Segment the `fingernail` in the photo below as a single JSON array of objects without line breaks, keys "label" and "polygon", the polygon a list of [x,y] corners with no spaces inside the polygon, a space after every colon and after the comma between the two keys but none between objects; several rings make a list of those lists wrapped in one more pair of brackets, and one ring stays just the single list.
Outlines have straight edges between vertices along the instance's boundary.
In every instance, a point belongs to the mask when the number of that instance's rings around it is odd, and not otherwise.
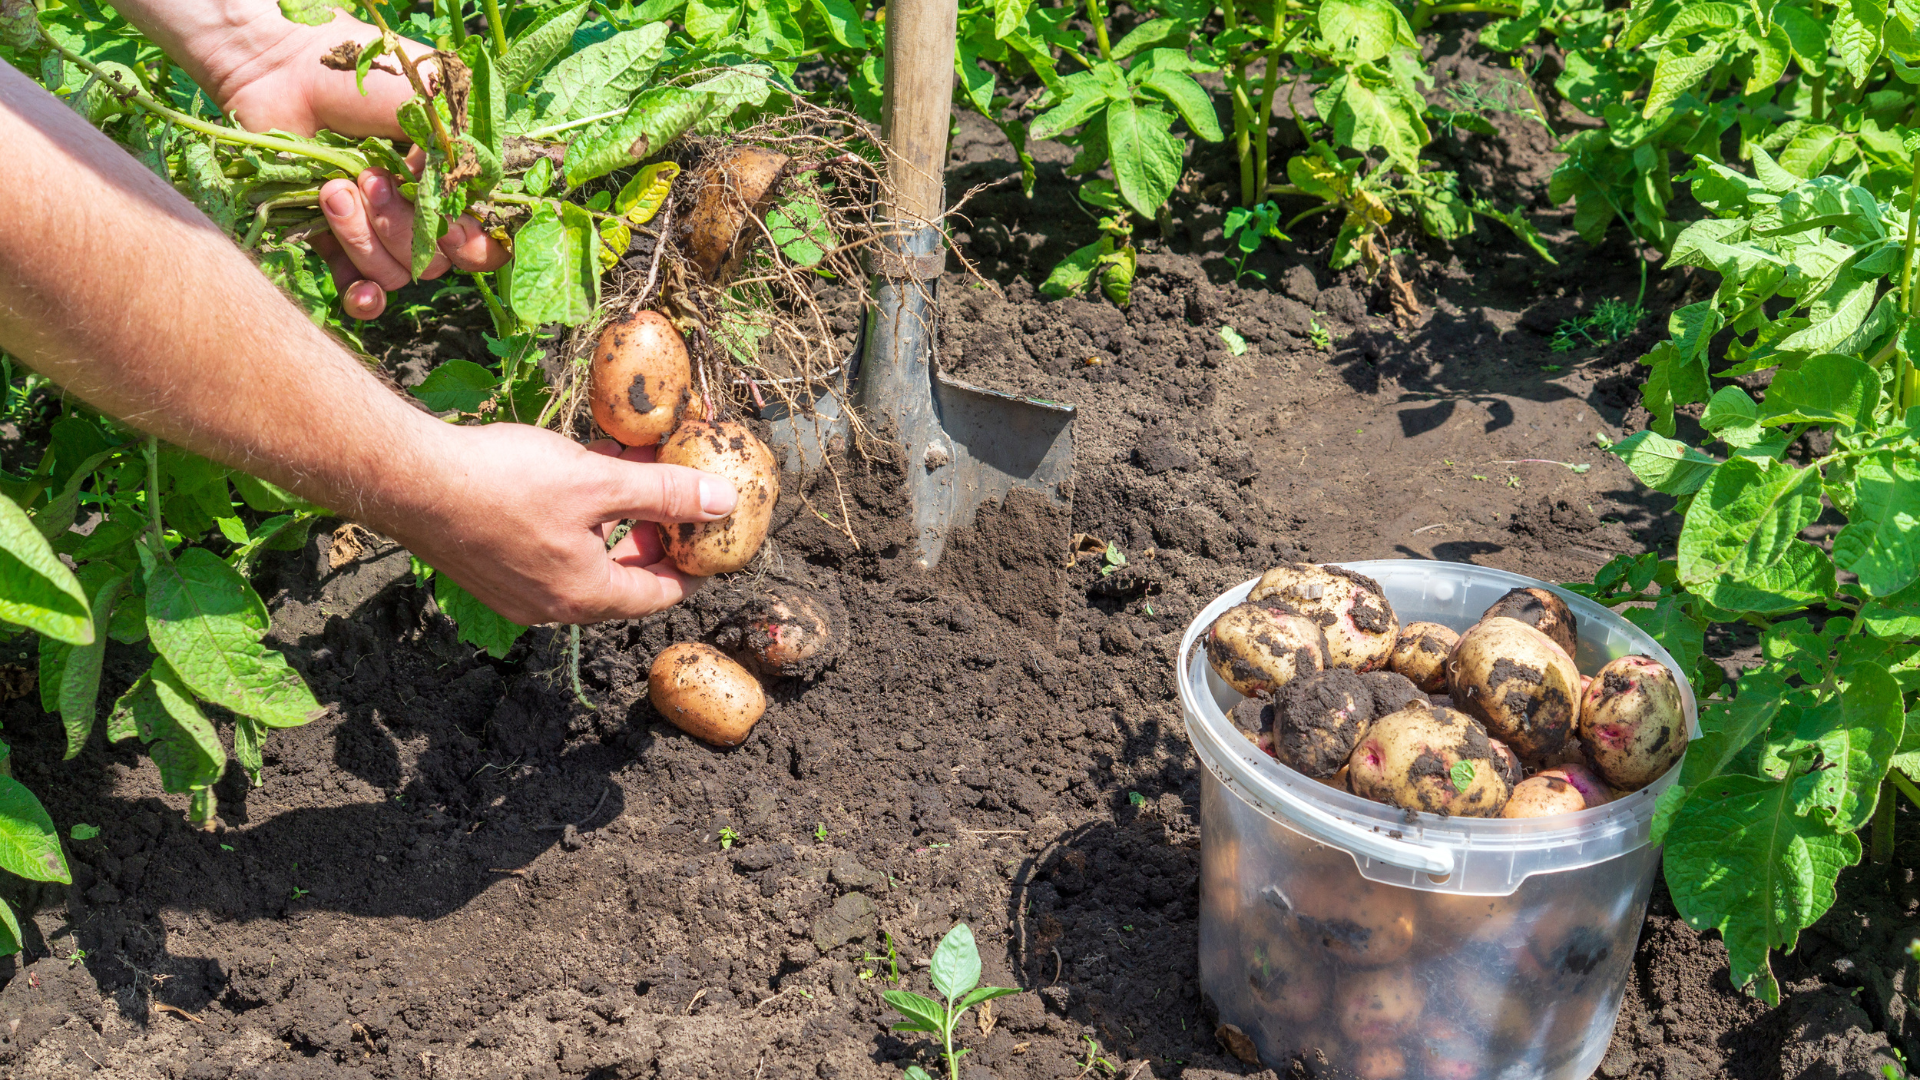
[{"label": "fingernail", "polygon": [[355,199],[349,191],[343,190],[336,190],[329,195],[326,200],[326,210],[335,217],[346,217],[352,214],[355,206]]},{"label": "fingernail", "polygon": [[380,176],[369,177],[366,186],[368,199],[375,207],[384,207],[393,199],[393,187],[390,181]]},{"label": "fingernail", "polygon": [[699,481],[699,498],[702,511],[711,514],[724,514],[733,510],[737,501],[737,497],[731,485],[723,481],[703,479]]}]

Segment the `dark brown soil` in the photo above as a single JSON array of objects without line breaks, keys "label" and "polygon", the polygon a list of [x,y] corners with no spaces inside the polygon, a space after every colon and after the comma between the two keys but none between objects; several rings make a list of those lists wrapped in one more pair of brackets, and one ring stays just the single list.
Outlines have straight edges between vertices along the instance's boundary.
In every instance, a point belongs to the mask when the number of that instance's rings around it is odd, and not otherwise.
[{"label": "dark brown soil", "polygon": [[[26,698],[4,707],[17,774],[44,796],[58,823],[99,825],[99,838],[70,844],[73,887],[31,893],[28,953],[0,965],[0,1075],[9,1077],[884,1078],[932,1058],[928,1041],[891,1031],[881,995],[894,977],[923,992],[930,948],[956,920],[979,935],[988,983],[1025,988],[962,1027],[967,1080],[1104,1076],[1090,1047],[1130,1080],[1266,1075],[1223,1049],[1195,980],[1198,769],[1181,727],[1171,679],[1176,635],[1210,597],[1281,559],[1427,558],[1479,562],[1554,580],[1585,578],[1612,554],[1671,543],[1675,518],[1593,442],[1638,425],[1635,359],[1693,279],[1653,274],[1647,322],[1634,338],[1596,353],[1550,353],[1556,322],[1639,286],[1625,246],[1585,247],[1543,195],[1551,140],[1528,120],[1500,114],[1501,138],[1447,135],[1435,151],[1477,190],[1532,210],[1561,261],[1549,266],[1504,234],[1482,231],[1448,248],[1410,237],[1405,261],[1426,306],[1419,322],[1396,328],[1363,277],[1325,269],[1331,224],[1305,224],[1300,250],[1262,252],[1240,286],[1219,254],[1224,159],[1211,155],[1172,205],[1173,237],[1148,242],[1132,307],[1037,300],[1031,283],[1093,230],[1065,193],[1060,147],[1042,146],[1042,188],[1031,203],[1004,185],[975,200],[965,245],[991,283],[947,279],[945,358],[961,378],[1080,405],[1072,529],[1116,544],[1129,564],[1103,576],[1096,558],[1009,583],[971,577],[1020,513],[981,522],[975,561],[932,577],[908,569],[897,454],[831,488],[790,483],[764,561],[659,618],[587,631],[586,709],[563,679],[564,635],[537,629],[502,663],[460,645],[390,544],[333,569],[325,536],[262,573],[279,644],[330,708],[324,720],[273,735],[261,789],[221,785],[223,833],[190,833],[148,761],[98,741],[66,763],[59,726]],[[1840,904],[1778,965],[1791,996],[1772,1010],[1733,992],[1719,941],[1686,929],[1657,889],[1604,1075],[1610,1080],[1877,1078],[1894,1045],[1920,1053],[1914,966],[1900,951],[1920,922],[1913,872],[1866,869],[1847,875]],[[743,747],[723,753],[688,740],[652,713],[641,680],[660,647],[713,634],[766,582],[825,593],[848,614],[846,652],[814,680],[772,683],[768,714]],[[1008,149],[991,128],[965,124],[948,181],[954,190],[1009,174]],[[452,326],[395,361],[404,380],[449,355],[484,359],[472,334]],[[1503,67],[1444,41],[1432,66],[1439,80],[1492,78]],[[112,657],[106,691],[125,686],[129,659]],[[1252,346],[1236,356],[1218,332],[1229,324]],[[845,514],[860,530],[858,548],[834,526]]]}]

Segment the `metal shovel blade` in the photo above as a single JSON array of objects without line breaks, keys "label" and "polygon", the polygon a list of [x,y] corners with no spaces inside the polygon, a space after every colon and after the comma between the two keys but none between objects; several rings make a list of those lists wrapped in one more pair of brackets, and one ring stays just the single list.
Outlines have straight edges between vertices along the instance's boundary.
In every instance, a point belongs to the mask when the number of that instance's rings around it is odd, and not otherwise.
[{"label": "metal shovel blade", "polygon": [[[904,447],[918,566],[929,570],[940,564],[956,534],[976,524],[981,508],[992,506],[1008,511],[1028,499],[1038,528],[996,530],[990,540],[995,549],[967,558],[968,572],[1019,575],[1026,566],[1061,566],[1070,538],[1074,406],[1002,393],[949,378],[938,371],[936,352],[935,283],[901,269],[938,264],[943,253],[938,229],[922,228],[894,235],[866,324],[865,349],[847,392],[869,426]],[[822,439],[846,432],[846,419],[840,398],[829,391],[814,402],[812,416],[792,416],[777,406],[762,413],[772,421],[773,439],[795,471],[817,468],[824,459]],[[961,582],[983,596],[1008,594],[988,582]],[[1053,581],[1026,581],[1028,589],[1051,589]],[[1064,574],[1050,574],[1059,584],[1064,590]]]}]

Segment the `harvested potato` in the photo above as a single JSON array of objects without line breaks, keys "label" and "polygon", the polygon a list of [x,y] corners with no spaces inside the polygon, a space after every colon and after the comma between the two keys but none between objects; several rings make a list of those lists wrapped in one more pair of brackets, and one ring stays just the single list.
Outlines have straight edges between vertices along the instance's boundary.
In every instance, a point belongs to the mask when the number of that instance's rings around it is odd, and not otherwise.
[{"label": "harvested potato", "polygon": [[1372,696],[1364,679],[1353,671],[1334,669],[1298,677],[1276,691],[1273,708],[1274,753],[1277,759],[1313,779],[1325,779],[1335,774],[1343,765],[1372,720]]},{"label": "harvested potato", "polygon": [[597,342],[590,369],[592,411],[595,423],[609,435],[626,446],[654,446],[675,429],[691,396],[691,371],[688,351],[680,332],[660,313],[648,309],[609,324]]},{"label": "harvested potato", "polygon": [[1580,709],[1579,735],[1598,773],[1612,786],[1624,792],[1636,791],[1662,776],[1683,754],[1689,738],[1680,689],[1671,672],[1664,665],[1648,656],[1630,655],[1611,660],[1594,676]]},{"label": "harvested potato", "polygon": [[1402,675],[1389,671],[1372,671],[1361,675],[1371,693],[1373,700],[1372,717],[1376,719],[1397,711],[1408,704],[1416,702],[1426,703],[1429,699],[1412,682]]},{"label": "harvested potato", "polygon": [[1252,934],[1256,939],[1248,959],[1247,977],[1252,996],[1267,1011],[1283,1019],[1294,1021],[1310,1020],[1319,1013],[1326,1001],[1329,987],[1326,974],[1306,951],[1284,938],[1257,931]]},{"label": "harvested potato", "polygon": [[690,467],[727,478],[736,489],[738,501],[733,513],[720,520],[704,523],[663,523],[658,526],[664,552],[683,573],[703,577],[740,570],[748,564],[764,542],[779,492],[778,468],[771,451],[741,422],[686,420],[664,443],[656,456],[659,462]]},{"label": "harvested potato", "polygon": [[1414,941],[1416,906],[1410,890],[1368,882],[1353,873],[1349,855],[1345,872],[1297,873],[1284,890],[1274,889],[1266,898],[1291,917],[1297,934],[1305,941],[1318,944],[1336,960],[1346,965],[1368,967],[1394,963],[1407,955]]},{"label": "harvested potato", "polygon": [[1554,908],[1543,914],[1527,931],[1527,949],[1516,957],[1516,969],[1525,977],[1557,985],[1570,991],[1590,982],[1615,953],[1615,944],[1607,929],[1607,921],[1602,910],[1581,904]]},{"label": "harvested potato", "polygon": [[1464,816],[1487,817],[1497,815],[1512,790],[1486,729],[1466,714],[1417,702],[1375,722],[1350,755],[1349,783],[1354,794],[1409,810]]},{"label": "harvested potato", "polygon": [[1513,819],[1543,817],[1576,812],[1586,809],[1587,805],[1584,795],[1571,784],[1562,779],[1544,774],[1523,780],[1516,785],[1500,816]]},{"label": "harvested potato", "polygon": [[1515,925],[1520,910],[1515,896],[1480,896],[1450,893],[1426,892],[1422,894],[1420,914],[1424,942],[1435,954],[1452,955],[1463,942],[1497,942],[1502,940]]},{"label": "harvested potato", "polygon": [[820,673],[838,656],[843,633],[838,627],[845,621],[837,603],[824,594],[814,594],[789,586],[775,586],[756,596],[733,616],[727,635],[730,642],[745,653],[751,667],[766,676],[805,677]]},{"label": "harvested potato", "polygon": [[1499,617],[1512,618],[1530,625],[1544,633],[1571,657],[1577,650],[1577,619],[1563,600],[1551,591],[1535,587],[1512,589],[1482,614],[1481,621]]},{"label": "harvested potato", "polygon": [[1371,1045],[1362,1047],[1353,1057],[1353,1067],[1356,1074],[1362,1080],[1398,1080],[1407,1074],[1407,1059],[1403,1050],[1396,1046],[1388,1045]]},{"label": "harvested potato", "polygon": [[1399,623],[1380,586],[1373,579],[1338,566],[1294,563],[1284,563],[1267,571],[1249,594],[1249,601],[1276,599],[1291,605],[1320,625],[1328,641],[1329,665],[1363,671],[1384,667],[1398,637]]},{"label": "harvested potato", "polygon": [[1202,903],[1222,918],[1227,925],[1236,924],[1241,910],[1243,895],[1241,846],[1236,840],[1215,840],[1203,846],[1201,862],[1200,885]]},{"label": "harvested potato", "polygon": [[747,252],[761,239],[764,229],[759,221],[773,203],[791,160],[786,155],[759,147],[737,146],[721,154],[690,176],[694,205],[687,220],[684,244],[694,265],[709,282],[724,284],[733,277]]},{"label": "harvested potato", "polygon": [[749,672],[715,648],[701,643],[683,643],[670,646],[657,656],[649,672],[648,695],[654,708],[678,728],[703,741],[724,746],[739,746],[765,711],[767,701],[759,684]]},{"label": "harvested potato", "polygon": [[1230,718],[1236,727],[1250,736],[1271,731],[1273,720],[1273,704],[1271,699],[1263,697],[1247,697],[1236,703],[1230,714]]},{"label": "harvested potato", "polygon": [[1457,707],[1482,722],[1490,734],[1506,743],[1525,763],[1537,765],[1562,752],[1574,730],[1578,707],[1579,674],[1569,655],[1540,630],[1513,618],[1497,617],[1484,620],[1463,634],[1448,662],[1450,694]]},{"label": "harvested potato", "polygon": [[1419,1025],[1416,1035],[1423,1076],[1430,1080],[1474,1080],[1482,1074],[1481,1066],[1486,1057],[1485,1049],[1469,1030],[1454,1020],[1430,1015]]},{"label": "harvested potato", "polygon": [[1275,602],[1258,603],[1246,602],[1229,609],[1214,622],[1206,637],[1207,658],[1217,674],[1237,691],[1248,696],[1268,694],[1302,674],[1323,670],[1328,666],[1327,641],[1319,626],[1285,603]]},{"label": "harvested potato", "polygon": [[1614,793],[1596,773],[1584,764],[1571,762],[1543,770],[1535,776],[1553,778],[1566,782],[1580,792],[1586,807],[1590,808],[1608,803],[1615,797]]},{"label": "harvested potato", "polygon": [[1525,776],[1525,770],[1513,751],[1498,739],[1490,738],[1496,769],[1510,788],[1518,784]]},{"label": "harvested potato", "polygon": [[1351,792],[1348,783],[1349,768],[1343,764],[1339,770],[1332,776],[1318,781],[1324,785],[1345,792]]},{"label": "harvested potato", "polygon": [[1388,663],[1389,670],[1405,677],[1422,691],[1429,694],[1443,692],[1446,685],[1446,661],[1460,635],[1444,624],[1422,621],[1407,624],[1400,630]]},{"label": "harvested potato", "polygon": [[1334,1005],[1341,1032],[1361,1045],[1394,1043],[1420,1019],[1425,1006],[1425,992],[1413,972],[1404,968],[1385,968],[1347,974],[1338,980]]}]

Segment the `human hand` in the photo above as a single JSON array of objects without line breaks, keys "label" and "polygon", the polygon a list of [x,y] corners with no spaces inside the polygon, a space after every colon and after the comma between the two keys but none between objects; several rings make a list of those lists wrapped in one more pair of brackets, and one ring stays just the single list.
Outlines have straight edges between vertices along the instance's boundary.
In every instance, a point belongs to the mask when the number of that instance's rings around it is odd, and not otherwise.
[{"label": "human hand", "polygon": [[[653,463],[652,447],[624,449],[608,439],[584,447],[552,432],[524,425],[506,423],[471,427],[441,426],[440,466],[427,471],[444,490],[416,493],[417,509],[399,522],[371,522],[505,617],[523,625],[545,623],[582,624],[647,615],[677,603],[705,580],[684,575],[664,555],[653,522],[712,521],[732,512],[737,495],[726,479],[685,467]],[[617,522],[637,518],[637,525],[609,551],[605,542]]]}]

